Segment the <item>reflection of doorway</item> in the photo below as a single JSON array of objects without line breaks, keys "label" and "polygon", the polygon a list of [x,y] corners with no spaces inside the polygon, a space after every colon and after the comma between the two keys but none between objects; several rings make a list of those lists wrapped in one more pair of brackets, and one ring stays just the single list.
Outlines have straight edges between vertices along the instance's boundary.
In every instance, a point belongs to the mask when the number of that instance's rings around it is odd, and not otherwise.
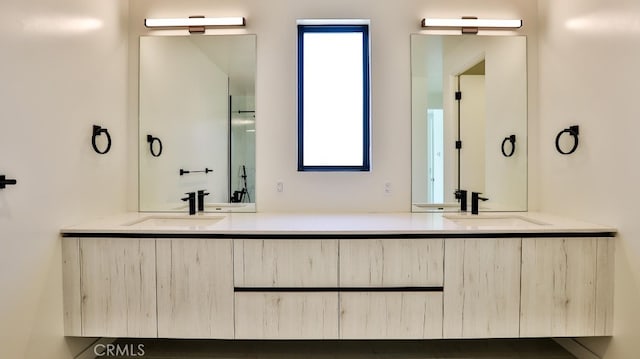
[{"label": "reflection of doorway", "polygon": [[444,114],[443,109],[427,109],[427,172],[428,176],[427,203],[444,203],[444,160],[443,156],[444,150]]},{"label": "reflection of doorway", "polygon": [[485,64],[484,60],[461,73],[458,78],[458,90],[461,94],[459,105],[459,139],[462,143],[459,160],[460,165],[460,188],[470,191],[479,192],[485,191],[485,174],[486,130],[485,126],[486,116],[485,73]]}]

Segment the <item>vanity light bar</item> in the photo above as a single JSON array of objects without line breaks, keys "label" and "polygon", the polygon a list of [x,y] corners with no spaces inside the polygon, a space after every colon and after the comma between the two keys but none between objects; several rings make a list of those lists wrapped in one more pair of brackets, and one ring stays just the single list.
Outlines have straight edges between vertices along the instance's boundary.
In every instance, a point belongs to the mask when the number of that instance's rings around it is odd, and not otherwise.
[{"label": "vanity light bar", "polygon": [[[464,17],[459,19],[446,19],[426,18],[422,19],[422,27],[427,28],[436,28],[440,29],[453,28],[459,28],[463,30],[463,34],[465,29],[475,29],[476,33],[478,28],[491,29],[517,29],[522,27],[523,21],[520,19],[478,19],[474,17]],[[475,31],[469,31],[473,33]]]},{"label": "vanity light bar", "polygon": [[169,18],[145,19],[145,26],[148,28],[161,28],[184,27],[201,27],[218,26],[222,27],[227,26],[244,26],[246,25],[244,17],[221,17],[217,18],[195,17],[190,17],[188,18]]}]

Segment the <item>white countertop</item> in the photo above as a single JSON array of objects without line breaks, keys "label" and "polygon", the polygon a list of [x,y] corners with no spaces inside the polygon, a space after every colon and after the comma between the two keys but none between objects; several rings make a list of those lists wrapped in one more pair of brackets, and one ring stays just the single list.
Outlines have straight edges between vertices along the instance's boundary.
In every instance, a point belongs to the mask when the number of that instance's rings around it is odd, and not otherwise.
[{"label": "white countertop", "polygon": [[[559,234],[616,233],[616,228],[553,216],[544,213],[524,212],[482,213],[477,217],[469,214],[443,213],[346,213],[342,214],[312,213],[297,214],[293,213],[207,213],[190,216],[179,213],[145,213],[133,212],[98,219],[90,222],[64,228],[60,231],[67,236],[75,234],[135,235],[146,234],[175,235],[335,235],[425,235],[515,234]],[[155,220],[145,222],[150,218]]]}]

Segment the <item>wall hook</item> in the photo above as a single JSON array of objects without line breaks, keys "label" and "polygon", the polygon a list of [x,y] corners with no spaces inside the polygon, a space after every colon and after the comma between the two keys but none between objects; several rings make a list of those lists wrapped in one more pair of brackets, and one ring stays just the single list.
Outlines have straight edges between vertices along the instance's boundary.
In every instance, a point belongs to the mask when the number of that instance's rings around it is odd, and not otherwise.
[{"label": "wall hook", "polygon": [[[556,135],[555,145],[558,152],[564,155],[568,155],[575,152],[578,146],[579,142],[579,125],[574,125],[559,132],[557,136]],[[560,146],[560,139],[564,133],[567,133],[573,137],[574,141],[572,148],[568,151],[563,151]]]},{"label": "wall hook", "polygon": [[[161,140],[157,137],[155,137],[151,135],[147,135],[147,141],[149,144],[151,156],[158,157],[162,154],[163,148],[163,146]],[[158,152],[154,152],[154,142],[158,142]]]},{"label": "wall hook", "polygon": [[[502,154],[506,157],[510,157],[514,155],[515,149],[516,135],[514,134],[507,137],[502,141],[501,148]],[[508,154],[505,148],[505,146],[508,141],[511,145],[511,150]]]},{"label": "wall hook", "polygon": [[6,176],[4,175],[0,175],[0,189],[2,189],[6,188],[7,185],[16,185],[17,183],[18,182],[14,179],[6,179]]},{"label": "wall hook", "polygon": [[[97,125],[93,125],[92,146],[95,152],[99,154],[105,154],[109,152],[112,143],[110,135],[107,129]],[[107,139],[107,146],[105,150],[104,151],[100,151],[97,146],[96,142],[96,138],[102,134],[103,133],[106,135]]]}]

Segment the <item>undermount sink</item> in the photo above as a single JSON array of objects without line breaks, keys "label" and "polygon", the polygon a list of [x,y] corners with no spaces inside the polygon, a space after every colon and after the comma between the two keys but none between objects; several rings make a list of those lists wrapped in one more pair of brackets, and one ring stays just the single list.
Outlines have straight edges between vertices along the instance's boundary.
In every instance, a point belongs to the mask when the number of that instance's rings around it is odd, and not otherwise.
[{"label": "undermount sink", "polygon": [[549,225],[543,222],[517,215],[487,215],[489,214],[471,215],[457,214],[455,215],[444,215],[444,218],[452,221],[461,226],[480,227],[484,226],[491,227],[506,227],[529,226],[533,225],[536,226]]},{"label": "undermount sink", "polygon": [[190,228],[205,227],[213,225],[225,218],[221,216],[216,217],[210,216],[203,217],[197,216],[149,216],[127,224],[127,226],[134,227],[186,227]]}]

